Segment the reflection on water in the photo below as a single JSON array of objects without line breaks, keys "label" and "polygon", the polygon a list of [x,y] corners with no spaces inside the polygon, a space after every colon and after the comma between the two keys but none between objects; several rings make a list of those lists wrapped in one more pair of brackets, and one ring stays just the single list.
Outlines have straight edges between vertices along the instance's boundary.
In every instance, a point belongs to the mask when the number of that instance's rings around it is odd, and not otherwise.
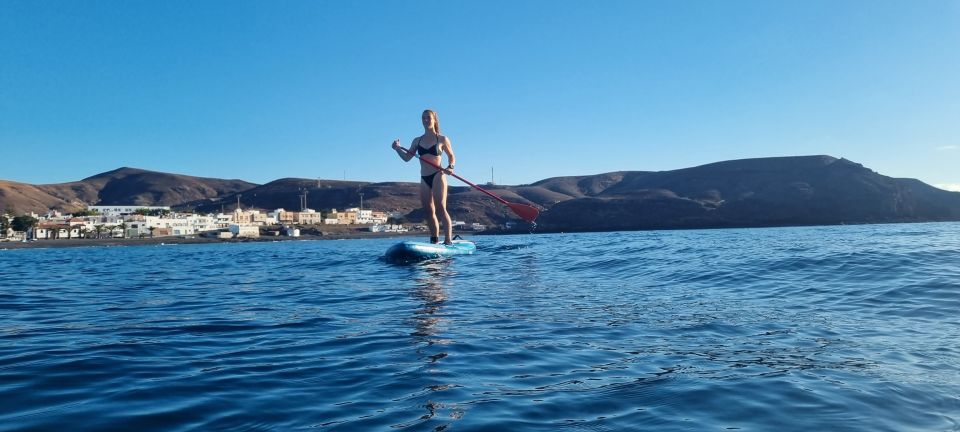
[{"label": "reflection on water", "polygon": [[414,421],[392,424],[391,428],[421,427],[429,423],[432,430],[438,431],[445,430],[450,424],[445,421],[460,419],[465,412],[456,403],[446,402],[444,396],[452,390],[462,387],[454,381],[456,375],[442,365],[441,361],[449,356],[448,348],[457,342],[446,335],[448,322],[445,316],[444,308],[448,300],[448,293],[456,273],[453,269],[451,259],[442,258],[409,264],[413,289],[411,294],[418,304],[413,313],[413,331],[411,335],[416,348],[417,357],[425,363],[418,370],[416,379],[423,382],[422,397],[419,407],[425,412]]},{"label": "reflection on water", "polygon": [[442,308],[447,299],[447,292],[446,288],[454,274],[451,270],[450,259],[437,259],[411,264],[411,277],[414,283],[413,297],[423,304],[416,310],[414,315],[415,329],[413,336],[426,338],[426,344],[431,345],[438,342],[430,338],[437,333],[437,327],[443,322]]}]

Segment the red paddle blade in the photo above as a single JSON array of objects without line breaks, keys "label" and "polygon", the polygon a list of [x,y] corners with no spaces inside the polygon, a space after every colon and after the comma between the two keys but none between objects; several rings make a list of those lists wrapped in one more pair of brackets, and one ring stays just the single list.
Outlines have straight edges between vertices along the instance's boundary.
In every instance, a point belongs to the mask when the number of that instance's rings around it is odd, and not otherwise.
[{"label": "red paddle blade", "polygon": [[538,209],[532,206],[524,204],[514,203],[506,203],[513,211],[516,214],[522,219],[528,222],[534,222],[540,213]]}]

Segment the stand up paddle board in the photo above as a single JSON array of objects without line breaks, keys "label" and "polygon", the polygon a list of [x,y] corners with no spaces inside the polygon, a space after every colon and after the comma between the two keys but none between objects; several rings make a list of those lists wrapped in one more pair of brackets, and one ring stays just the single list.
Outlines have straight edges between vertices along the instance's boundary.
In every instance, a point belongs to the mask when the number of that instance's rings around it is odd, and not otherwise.
[{"label": "stand up paddle board", "polygon": [[394,261],[414,261],[459,255],[464,255],[473,254],[476,250],[476,246],[473,242],[465,240],[454,240],[452,245],[445,245],[441,243],[436,244],[427,242],[411,241],[404,241],[390,247],[384,256],[389,260]]}]

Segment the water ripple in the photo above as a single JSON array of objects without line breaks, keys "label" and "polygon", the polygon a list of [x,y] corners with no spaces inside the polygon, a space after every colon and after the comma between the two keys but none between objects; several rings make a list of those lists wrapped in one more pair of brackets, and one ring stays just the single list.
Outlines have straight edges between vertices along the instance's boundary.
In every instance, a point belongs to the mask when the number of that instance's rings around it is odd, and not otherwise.
[{"label": "water ripple", "polygon": [[960,224],[895,225],[476,237],[477,255],[395,266],[378,259],[393,240],[369,240],[0,251],[0,430],[358,430],[793,430],[960,430],[960,316]]}]

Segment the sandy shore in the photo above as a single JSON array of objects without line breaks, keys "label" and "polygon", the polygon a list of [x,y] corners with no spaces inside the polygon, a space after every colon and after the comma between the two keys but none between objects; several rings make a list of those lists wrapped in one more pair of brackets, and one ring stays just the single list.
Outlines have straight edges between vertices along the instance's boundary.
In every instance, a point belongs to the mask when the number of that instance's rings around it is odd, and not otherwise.
[{"label": "sandy shore", "polygon": [[274,236],[263,236],[255,238],[224,239],[195,236],[171,236],[148,238],[61,239],[44,239],[28,242],[0,241],[0,249],[50,248],[103,246],[125,246],[175,244],[237,243],[259,242],[322,240],[405,237],[423,237],[425,241],[430,234],[420,231],[414,231],[403,233],[375,233],[355,228],[337,227],[337,229],[323,230],[322,235],[305,234],[298,237]]}]

